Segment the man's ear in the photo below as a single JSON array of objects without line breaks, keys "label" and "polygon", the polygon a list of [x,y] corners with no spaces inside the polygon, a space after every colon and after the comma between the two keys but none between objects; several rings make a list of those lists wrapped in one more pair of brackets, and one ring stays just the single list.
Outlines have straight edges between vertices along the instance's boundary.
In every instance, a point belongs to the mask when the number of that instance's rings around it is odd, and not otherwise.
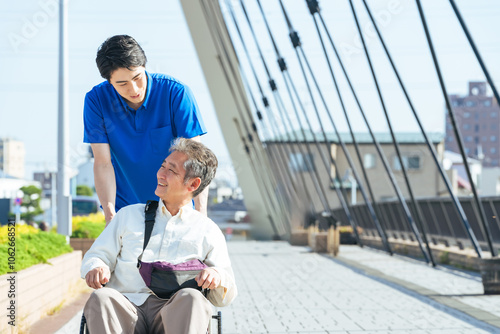
[{"label": "man's ear", "polygon": [[198,189],[201,184],[201,178],[197,177],[193,178],[188,181],[188,191],[193,192]]}]

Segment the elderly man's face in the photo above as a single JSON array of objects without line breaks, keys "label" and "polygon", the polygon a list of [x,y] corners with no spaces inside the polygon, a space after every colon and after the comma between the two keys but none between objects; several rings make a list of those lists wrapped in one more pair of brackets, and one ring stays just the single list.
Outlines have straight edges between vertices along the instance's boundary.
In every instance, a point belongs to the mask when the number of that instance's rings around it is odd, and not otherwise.
[{"label": "elderly man's face", "polygon": [[188,157],[183,153],[176,151],[174,151],[165,159],[157,173],[157,178],[158,184],[154,193],[167,203],[179,203],[183,201],[191,199],[191,195],[189,182],[184,185],[184,179],[185,173],[184,164]]}]

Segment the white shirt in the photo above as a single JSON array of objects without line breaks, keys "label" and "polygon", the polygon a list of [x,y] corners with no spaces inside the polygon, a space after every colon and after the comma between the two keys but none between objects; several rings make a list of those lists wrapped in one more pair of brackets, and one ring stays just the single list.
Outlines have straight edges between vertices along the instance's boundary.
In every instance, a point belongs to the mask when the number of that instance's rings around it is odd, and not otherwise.
[{"label": "white shirt", "polygon": [[[195,259],[199,259],[208,266],[213,268],[221,275],[221,283],[219,287],[209,292],[208,299],[216,306],[225,306],[231,303],[237,294],[237,290],[224,236],[218,226],[210,219],[192,208],[191,202],[183,208],[173,217],[160,199],[151,237],[142,257],[143,262],[165,261],[174,264],[180,263]],[[144,204],[136,204],[121,208],[82,259],[81,275],[83,279],[90,270],[99,267],[108,267],[111,273],[110,281],[106,286],[120,292],[136,305],[142,305],[153,292],[147,287],[141,276],[137,267],[137,259],[143,249],[145,222]]]}]

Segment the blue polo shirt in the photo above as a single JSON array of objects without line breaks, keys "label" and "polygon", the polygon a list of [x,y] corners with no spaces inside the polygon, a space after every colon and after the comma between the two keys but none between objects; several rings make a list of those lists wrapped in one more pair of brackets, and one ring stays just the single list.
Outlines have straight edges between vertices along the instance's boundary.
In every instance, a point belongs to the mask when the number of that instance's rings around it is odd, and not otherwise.
[{"label": "blue polo shirt", "polygon": [[129,107],[126,102],[117,92],[110,83],[106,81],[96,86],[86,94],[84,106],[84,143],[106,143],[110,144],[111,159],[115,172],[117,192],[115,205],[117,211],[121,208],[130,204],[143,203],[156,197],[154,193],[157,185],[156,174],[163,161],[169,154],[169,149],[174,138],[179,137],[190,138],[205,134],[206,130],[197,105],[191,90],[185,85],[173,78],[165,75],[146,72],[147,76],[147,86],[145,99],[142,105],[137,111]]}]

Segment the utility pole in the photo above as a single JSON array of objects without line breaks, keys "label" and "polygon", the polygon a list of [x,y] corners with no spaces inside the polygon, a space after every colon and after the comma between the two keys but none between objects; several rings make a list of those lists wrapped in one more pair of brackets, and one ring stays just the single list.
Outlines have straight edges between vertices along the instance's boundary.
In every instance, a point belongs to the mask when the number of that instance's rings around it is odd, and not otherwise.
[{"label": "utility pole", "polygon": [[67,0],[60,0],[59,5],[59,68],[58,91],[58,160],[57,183],[57,232],[66,236],[68,243],[71,232],[71,219],[72,213],[69,180],[69,118],[69,98],[68,71],[67,16]]}]

